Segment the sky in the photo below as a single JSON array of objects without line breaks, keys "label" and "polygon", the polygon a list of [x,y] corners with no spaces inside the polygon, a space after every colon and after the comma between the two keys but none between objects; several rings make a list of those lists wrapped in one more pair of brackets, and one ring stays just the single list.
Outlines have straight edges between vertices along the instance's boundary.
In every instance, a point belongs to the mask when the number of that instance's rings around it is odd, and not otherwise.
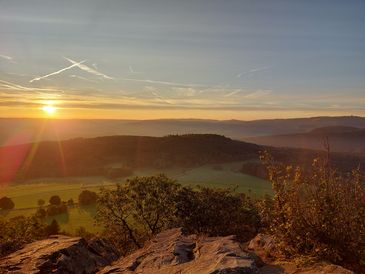
[{"label": "sky", "polygon": [[249,120],[267,118],[284,118],[317,116],[354,115],[365,116],[365,1],[361,0],[274,0],[58,0],[0,0],[0,117],[106,118],[117,119],[198,118]]}]

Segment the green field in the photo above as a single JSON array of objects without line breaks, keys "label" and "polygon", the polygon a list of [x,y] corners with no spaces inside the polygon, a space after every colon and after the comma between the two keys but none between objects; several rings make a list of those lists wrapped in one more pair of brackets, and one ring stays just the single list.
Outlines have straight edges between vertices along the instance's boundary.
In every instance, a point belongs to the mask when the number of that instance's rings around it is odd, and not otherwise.
[{"label": "green field", "polygon": [[[0,216],[7,218],[23,215],[26,216],[32,215],[36,210],[38,200],[42,199],[48,202],[49,198],[53,195],[59,195],[64,202],[71,198],[76,202],[81,191],[86,189],[98,192],[101,186],[108,187],[112,187],[116,182],[121,183],[125,180],[113,181],[107,180],[101,177],[79,177],[77,178],[47,179],[37,180],[15,185],[4,187],[0,187],[0,197],[5,196],[12,198],[15,204],[15,209],[7,212],[0,212]],[[192,169],[171,169],[159,171],[149,169],[137,170],[133,176],[144,176],[153,175],[157,173],[164,173],[168,176],[175,179],[180,183],[184,185],[202,185],[212,187],[228,188],[233,188],[238,192],[250,193],[254,197],[260,197],[266,194],[272,194],[271,184],[264,180],[237,172],[242,164],[236,162],[222,165],[209,165]],[[96,232],[100,229],[94,225],[95,207],[85,208],[74,207],[69,209],[69,214],[60,215],[55,218],[59,223],[62,229],[71,233],[81,226],[92,232]]]}]

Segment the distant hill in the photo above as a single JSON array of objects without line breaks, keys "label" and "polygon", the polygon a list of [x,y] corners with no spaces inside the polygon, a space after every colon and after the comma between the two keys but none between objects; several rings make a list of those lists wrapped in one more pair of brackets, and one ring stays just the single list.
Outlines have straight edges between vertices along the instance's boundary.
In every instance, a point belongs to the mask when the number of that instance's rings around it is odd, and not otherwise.
[{"label": "distant hill", "polygon": [[259,136],[283,134],[304,133],[319,127],[338,126],[347,126],[352,127],[365,128],[365,117],[345,116],[343,117],[323,117],[288,119],[276,119],[248,121],[230,120],[221,121],[215,120],[184,119],[144,120],[70,120],[53,119],[48,120],[42,119],[20,119],[0,118],[0,146],[25,143],[48,140],[63,140],[80,137],[88,138],[93,137],[119,135],[152,136],[159,137],[171,134],[198,134],[202,133],[223,135],[235,139],[240,139],[255,136]]},{"label": "distant hill", "polygon": [[263,136],[248,138],[244,140],[263,145],[267,145],[279,147],[290,147],[310,149],[324,149],[324,141],[328,140],[331,151],[353,153],[365,153],[365,128],[361,128],[345,126],[331,126],[329,127],[325,127],[317,128],[305,133],[293,134],[286,134],[267,136]]},{"label": "distant hill", "polygon": [[[209,134],[190,134],[188,135],[174,135],[163,137],[126,136],[115,136],[91,138],[86,139],[80,138],[63,141],[47,141],[10,146],[0,147],[0,182],[49,177],[80,176],[104,176],[117,167],[134,169],[143,168],[153,168],[159,171],[165,168],[182,167],[187,168],[201,166],[207,164],[213,164],[242,161],[259,161],[259,151],[268,150],[273,154],[276,159],[292,164],[308,165],[314,157],[318,156],[321,152],[297,149],[276,149],[234,140],[222,136]],[[343,170],[349,170],[355,167],[360,163],[365,163],[364,159],[354,155],[334,155],[335,164]]]}]

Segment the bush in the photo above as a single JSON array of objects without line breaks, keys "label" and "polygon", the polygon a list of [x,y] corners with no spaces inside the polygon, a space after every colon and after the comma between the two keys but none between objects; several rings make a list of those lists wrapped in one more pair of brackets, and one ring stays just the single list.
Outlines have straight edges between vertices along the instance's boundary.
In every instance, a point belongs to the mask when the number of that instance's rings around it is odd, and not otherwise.
[{"label": "bush", "polygon": [[268,169],[269,176],[272,183],[275,194],[271,201],[267,200],[261,208],[262,217],[265,222],[278,241],[281,248],[286,255],[291,256],[299,254],[306,255],[311,255],[337,263],[343,264],[358,265],[365,260],[365,192],[360,173],[357,169],[350,174],[341,174],[332,168],[328,160],[314,159],[311,171],[304,172],[300,167],[288,166],[275,162],[268,153],[263,153],[262,159]]},{"label": "bush", "polygon": [[47,235],[55,235],[59,233],[60,229],[59,225],[57,221],[53,219],[50,225],[48,225],[45,229]]},{"label": "bush", "polygon": [[47,216],[54,216],[60,214],[68,213],[68,210],[67,205],[62,203],[63,204],[57,205],[52,205],[52,204],[48,206],[46,210]]},{"label": "bush", "polygon": [[46,225],[42,224],[38,218],[32,217],[25,217],[21,216],[6,220],[0,220],[0,257],[6,255],[19,249],[23,247],[24,245],[33,241],[43,239],[47,237],[48,235],[46,231]]},{"label": "bush", "polygon": [[98,200],[97,221],[105,227],[105,236],[111,240],[120,250],[124,254],[142,246],[144,242],[163,230],[173,227],[181,226],[193,233],[203,233],[213,236],[235,234],[246,241],[255,234],[259,225],[258,213],[250,200],[243,195],[239,195],[228,190],[217,190],[206,188],[201,188],[196,191],[191,188],[184,188],[164,175],[158,175],[149,177],[137,177],[128,181],[123,185],[117,185],[115,189],[102,189]]},{"label": "bush", "polygon": [[61,205],[61,198],[57,195],[55,195],[51,197],[49,201],[50,205],[57,205],[55,206]]},{"label": "bush", "polygon": [[6,210],[10,210],[14,208],[15,205],[11,198],[6,197],[2,197],[0,200],[0,209]]},{"label": "bush", "polygon": [[117,185],[115,190],[102,189],[98,203],[97,220],[106,227],[107,233],[115,244],[121,248],[121,252],[125,253],[136,248],[140,248],[147,239],[165,229],[170,227],[173,222],[174,212],[174,197],[179,186],[172,180],[162,175],[147,177],[138,177],[128,180],[126,184],[122,185]]},{"label": "bush", "polygon": [[96,193],[88,190],[85,190],[80,193],[78,198],[79,202],[79,205],[82,206],[94,204],[96,203],[98,197]]},{"label": "bush", "polygon": [[37,202],[37,204],[40,208],[41,207],[45,205],[45,201],[43,199],[39,199]]},{"label": "bush", "polygon": [[241,240],[246,241],[255,236],[258,230],[260,222],[258,213],[250,199],[243,194],[237,194],[228,189],[216,189],[205,187],[198,187],[198,191],[188,187],[181,189],[178,193],[176,200],[176,209],[177,225],[185,228],[188,232],[196,234],[206,234],[210,236],[223,236],[235,234]]}]

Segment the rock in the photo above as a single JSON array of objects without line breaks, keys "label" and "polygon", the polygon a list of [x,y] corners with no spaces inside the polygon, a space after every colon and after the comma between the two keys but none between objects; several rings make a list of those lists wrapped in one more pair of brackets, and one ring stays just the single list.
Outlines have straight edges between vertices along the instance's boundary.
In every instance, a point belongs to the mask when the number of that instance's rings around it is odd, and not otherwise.
[{"label": "rock", "polygon": [[249,242],[248,249],[255,251],[259,256],[268,257],[280,257],[280,253],[277,249],[276,246],[275,241],[271,235],[263,234],[260,233],[254,238]]},{"label": "rock", "polygon": [[354,274],[354,272],[346,269],[340,266],[331,264],[326,264],[328,265],[319,265],[304,269],[299,270],[296,272],[294,273],[303,274]]},{"label": "rock", "polygon": [[160,233],[141,249],[126,257],[120,259],[111,266],[105,268],[98,273],[102,274],[111,273],[117,273],[130,274],[134,273],[153,274],[157,273],[162,274],[193,274],[197,273],[202,274],[230,274],[260,273],[253,260],[248,253],[244,252],[240,247],[234,236],[222,237],[198,237],[194,235],[186,236],[181,229],[172,229],[167,231]]},{"label": "rock", "polygon": [[89,242],[79,237],[71,237],[59,235],[55,235],[48,239],[35,242],[27,245],[22,249],[5,257],[0,260],[0,273],[15,273],[19,274],[44,273],[94,273],[118,258],[118,254],[111,245],[101,239],[93,240]]}]

